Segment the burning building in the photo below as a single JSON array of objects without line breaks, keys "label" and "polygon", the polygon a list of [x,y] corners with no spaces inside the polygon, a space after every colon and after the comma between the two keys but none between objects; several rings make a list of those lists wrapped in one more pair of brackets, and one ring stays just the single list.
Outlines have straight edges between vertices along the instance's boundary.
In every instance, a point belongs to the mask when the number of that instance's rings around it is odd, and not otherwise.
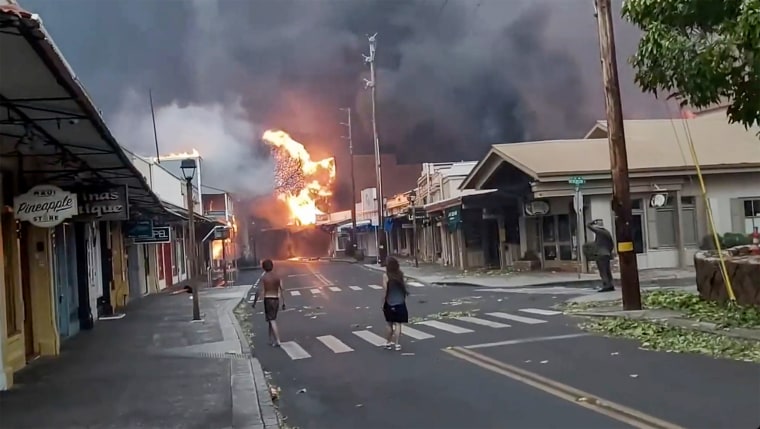
[{"label": "burning building", "polygon": [[275,191],[278,198],[286,203],[290,212],[292,225],[316,225],[317,216],[324,213],[323,208],[328,205],[336,175],[335,161],[332,157],[317,161],[313,161],[309,153],[302,144],[294,140],[286,132],[278,130],[267,130],[262,138],[265,143],[271,146],[275,160]]},{"label": "burning building", "polygon": [[254,249],[259,258],[285,259],[295,257],[314,257],[326,255],[330,240],[329,235],[316,226],[318,217],[329,211],[336,175],[336,165],[333,157],[315,161],[303,145],[281,130],[267,130],[262,137],[263,142],[271,147],[273,157],[275,161],[275,193],[273,197],[259,198],[251,202],[254,218],[260,219],[251,231],[253,235]]}]

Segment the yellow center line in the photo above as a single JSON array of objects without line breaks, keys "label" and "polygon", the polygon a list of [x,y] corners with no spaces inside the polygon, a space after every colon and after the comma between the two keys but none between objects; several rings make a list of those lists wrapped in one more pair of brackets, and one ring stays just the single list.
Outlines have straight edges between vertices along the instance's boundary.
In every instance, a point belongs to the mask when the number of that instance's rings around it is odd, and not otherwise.
[{"label": "yellow center line", "polygon": [[518,381],[587,409],[591,410],[640,429],[684,429],[681,427],[625,406],[610,401],[523,369],[496,360],[476,352],[459,347],[443,349],[448,354],[476,365],[482,368]]}]

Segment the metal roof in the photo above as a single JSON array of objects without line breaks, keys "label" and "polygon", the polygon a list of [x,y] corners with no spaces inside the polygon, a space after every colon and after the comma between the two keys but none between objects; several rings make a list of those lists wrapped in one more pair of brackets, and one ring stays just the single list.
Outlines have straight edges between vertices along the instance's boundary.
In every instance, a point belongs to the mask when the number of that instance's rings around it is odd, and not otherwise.
[{"label": "metal roof", "polygon": [[166,213],[164,206],[129,159],[107,127],[100,113],[43,26],[38,16],[13,5],[2,5],[0,9],[0,113],[0,146],[2,156],[41,160],[34,169],[22,168],[23,179],[52,184],[62,187],[93,184],[123,185],[127,187],[131,211],[135,217],[153,217]]}]

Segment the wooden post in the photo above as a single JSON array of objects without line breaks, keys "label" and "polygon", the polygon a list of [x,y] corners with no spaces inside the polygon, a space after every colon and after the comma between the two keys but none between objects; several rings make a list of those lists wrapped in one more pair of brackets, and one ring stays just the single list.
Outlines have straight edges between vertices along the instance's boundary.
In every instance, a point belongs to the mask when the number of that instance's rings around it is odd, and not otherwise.
[{"label": "wooden post", "polygon": [[613,190],[612,203],[615,214],[615,223],[621,280],[623,306],[625,310],[641,310],[641,298],[636,256],[631,226],[632,220],[632,209],[630,195],[627,156],[616,57],[610,0],[596,0],[597,16],[604,88]]}]

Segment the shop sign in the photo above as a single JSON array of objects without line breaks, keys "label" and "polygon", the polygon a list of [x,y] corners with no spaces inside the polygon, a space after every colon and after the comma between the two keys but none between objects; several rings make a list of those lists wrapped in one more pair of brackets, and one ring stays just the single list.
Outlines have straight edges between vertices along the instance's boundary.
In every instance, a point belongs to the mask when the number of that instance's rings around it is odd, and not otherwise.
[{"label": "shop sign", "polygon": [[151,237],[139,237],[134,239],[134,244],[150,244],[167,243],[171,243],[171,227],[167,226],[154,226]]},{"label": "shop sign", "polygon": [[139,221],[127,222],[125,227],[126,237],[131,238],[151,238],[153,235],[153,222],[149,220],[145,221]]},{"label": "shop sign", "polygon": [[461,222],[461,210],[458,206],[457,208],[448,209],[446,212],[446,218],[448,226],[451,229],[456,228]]},{"label": "shop sign", "polygon": [[65,220],[74,216],[79,212],[75,195],[52,185],[39,185],[30,189],[27,193],[18,196],[14,198],[14,212],[17,219],[21,221],[27,221],[33,225],[38,227],[45,228],[55,227]]},{"label": "shop sign", "polygon": [[73,218],[76,221],[119,221],[128,220],[129,216],[128,210],[127,191],[126,186],[114,186],[116,187],[80,189],[77,194],[79,210],[79,214]]}]

